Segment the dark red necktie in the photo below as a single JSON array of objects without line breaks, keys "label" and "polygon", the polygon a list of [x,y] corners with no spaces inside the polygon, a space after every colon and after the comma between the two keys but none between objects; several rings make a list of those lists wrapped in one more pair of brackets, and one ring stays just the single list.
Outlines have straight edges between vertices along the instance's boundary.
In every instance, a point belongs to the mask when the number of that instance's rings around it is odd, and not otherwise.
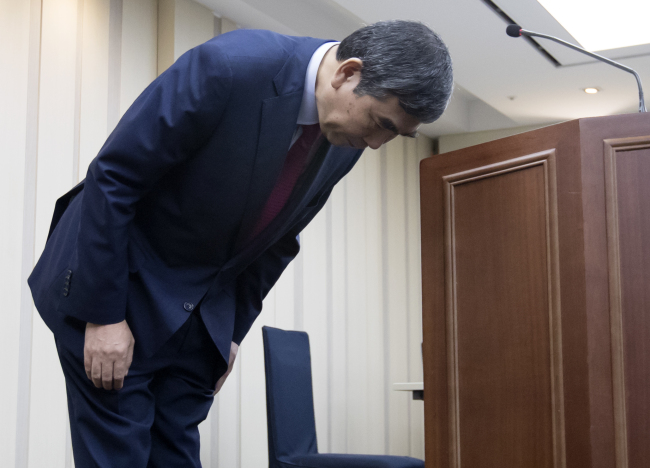
[{"label": "dark red necktie", "polygon": [[302,133],[289,150],[281,173],[268,199],[250,238],[254,238],[262,232],[279,213],[285,205],[289,198],[300,176],[305,169],[309,153],[312,146],[320,134],[320,124],[302,125]]}]

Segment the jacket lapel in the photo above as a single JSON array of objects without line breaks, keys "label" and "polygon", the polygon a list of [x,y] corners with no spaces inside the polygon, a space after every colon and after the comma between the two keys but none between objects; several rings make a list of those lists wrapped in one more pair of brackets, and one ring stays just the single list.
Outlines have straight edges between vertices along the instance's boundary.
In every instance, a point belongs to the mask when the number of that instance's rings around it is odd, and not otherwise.
[{"label": "jacket lapel", "polygon": [[325,140],[316,150],[310,166],[286,205],[279,214],[265,229],[257,238],[243,245],[241,249],[223,266],[215,281],[215,285],[222,285],[227,283],[235,277],[262,252],[284,235],[295,223],[300,222],[296,218],[305,212],[305,208],[314,197],[333,186],[359,158],[362,152],[354,149],[346,149],[334,147]]},{"label": "jacket lapel", "polygon": [[263,101],[261,119],[254,168],[249,182],[246,207],[238,233],[234,253],[241,251],[247,240],[247,235],[253,230],[282,170],[296,126],[302,98],[307,67],[314,52],[318,47],[328,41],[310,38],[302,41],[297,45],[295,52],[285,63],[273,80],[274,89],[277,95]]},{"label": "jacket lapel", "polygon": [[[290,94],[271,98],[264,101],[262,106],[262,118],[259,135],[256,157],[252,175],[249,183],[246,207],[237,237],[236,250],[240,250],[246,241],[248,234],[252,232],[259,218],[264,206],[272,191],[282,170],[296,125],[296,121],[302,97],[302,90]],[[278,118],[278,116],[291,116],[288,118]]]}]

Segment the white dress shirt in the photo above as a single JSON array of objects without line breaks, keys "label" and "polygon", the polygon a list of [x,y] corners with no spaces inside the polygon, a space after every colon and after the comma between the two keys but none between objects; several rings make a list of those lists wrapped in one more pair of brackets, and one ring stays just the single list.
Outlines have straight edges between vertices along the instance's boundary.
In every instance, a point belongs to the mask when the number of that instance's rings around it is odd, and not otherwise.
[{"label": "white dress shirt", "polygon": [[315,93],[315,89],[318,69],[325,55],[331,47],[339,44],[339,42],[329,42],[320,46],[313,54],[308,65],[305,79],[305,83],[301,105],[298,116],[297,123],[297,127],[292,139],[290,147],[292,146],[302,133],[302,125],[310,125],[319,123],[318,113]]}]

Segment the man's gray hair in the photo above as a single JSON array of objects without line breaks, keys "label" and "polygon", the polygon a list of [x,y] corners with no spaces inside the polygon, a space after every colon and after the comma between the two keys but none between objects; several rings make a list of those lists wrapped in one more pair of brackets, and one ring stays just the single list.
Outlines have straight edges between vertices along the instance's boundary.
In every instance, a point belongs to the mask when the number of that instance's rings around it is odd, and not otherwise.
[{"label": "man's gray hair", "polygon": [[367,95],[380,99],[395,95],[404,111],[424,123],[432,122],[439,118],[447,107],[453,88],[453,75],[451,58],[445,44],[437,34],[422,23],[411,21],[393,20],[376,23],[362,28],[347,36],[339,45],[336,58],[340,62],[350,58],[359,58],[363,63],[360,81],[354,91],[358,96]]}]

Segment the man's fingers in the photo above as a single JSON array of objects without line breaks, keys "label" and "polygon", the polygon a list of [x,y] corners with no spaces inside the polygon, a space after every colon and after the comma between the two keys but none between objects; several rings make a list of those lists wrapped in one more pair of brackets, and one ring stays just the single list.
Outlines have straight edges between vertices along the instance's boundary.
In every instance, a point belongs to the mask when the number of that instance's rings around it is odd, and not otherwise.
[{"label": "man's fingers", "polygon": [[224,374],[217,382],[213,395],[213,396],[217,394],[220,390],[223,385],[224,384],[228,374]]},{"label": "man's fingers", "polygon": [[233,367],[232,363],[228,368],[226,372],[219,378],[215,387],[215,392],[214,390],[213,396],[217,394],[219,392],[233,368]]},{"label": "man's fingers", "polygon": [[132,343],[128,348],[127,352],[125,368],[125,371],[128,375],[128,370],[131,366],[133,358],[133,351],[134,347]]},{"label": "man's fingers", "polygon": [[112,390],[113,386],[113,362],[103,362],[102,365],[101,377],[102,379],[102,385],[105,390]]},{"label": "man's fingers", "polygon": [[109,357],[103,363],[98,357],[92,360],[91,367],[87,374],[97,388],[102,388],[106,390],[118,390],[123,388],[124,379],[128,373],[128,368],[123,361],[111,361]]},{"label": "man's fingers", "polygon": [[92,359],[89,352],[85,347],[84,349],[84,368],[87,376],[89,380],[92,380],[91,372],[92,368]]},{"label": "man's fingers", "polygon": [[123,387],[124,379],[127,373],[126,367],[125,367],[124,363],[120,362],[115,362],[113,369],[113,390],[119,390]]},{"label": "man's fingers", "polygon": [[123,373],[122,378],[127,376],[132,363],[133,357],[134,344],[134,340],[132,340],[126,351],[126,356],[124,361],[120,363],[120,368]]},{"label": "man's fingers", "polygon": [[93,359],[91,367],[91,375],[90,377],[95,387],[100,388],[102,387],[102,369],[101,362],[97,359]]},{"label": "man's fingers", "polygon": [[213,396],[217,394],[220,390],[229,375],[232,371],[234,367],[235,360],[238,352],[239,346],[235,342],[231,342],[231,348],[230,352],[228,368],[222,377],[218,379]]},{"label": "man's fingers", "polygon": [[97,388],[102,388],[106,390],[119,389],[123,387],[125,377],[132,362],[134,343],[134,339],[127,322],[124,320],[118,323],[102,325],[87,323],[85,335],[84,354],[84,368],[88,377]]},{"label": "man's fingers", "polygon": [[113,390],[119,390],[123,388],[124,380],[132,363],[133,355],[133,339],[124,353],[120,353],[120,356],[114,361],[113,366]]},{"label": "man's fingers", "polygon": [[124,380],[124,375],[120,376],[122,377],[118,377],[114,376],[113,383],[113,389],[115,390],[119,390],[123,388]]}]

